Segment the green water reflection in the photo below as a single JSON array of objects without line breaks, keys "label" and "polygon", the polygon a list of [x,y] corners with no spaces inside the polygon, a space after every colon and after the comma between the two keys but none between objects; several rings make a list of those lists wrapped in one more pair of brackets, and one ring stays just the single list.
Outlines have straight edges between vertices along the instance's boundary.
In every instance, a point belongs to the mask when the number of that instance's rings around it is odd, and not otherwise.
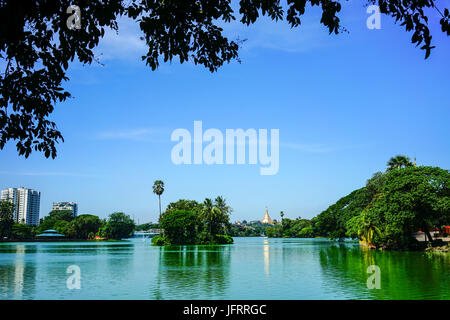
[{"label": "green water reflection", "polygon": [[[0,299],[450,299],[450,254],[414,252],[387,252],[366,250],[353,241],[341,244],[324,239],[287,239],[237,238],[232,246],[192,246],[152,247],[150,243],[137,240],[117,242],[39,243],[0,243]],[[65,284],[69,275],[65,272],[69,265],[78,265],[81,271],[81,290],[69,290]],[[371,265],[379,265],[381,289],[368,289],[366,283],[368,277],[367,268]]]}]

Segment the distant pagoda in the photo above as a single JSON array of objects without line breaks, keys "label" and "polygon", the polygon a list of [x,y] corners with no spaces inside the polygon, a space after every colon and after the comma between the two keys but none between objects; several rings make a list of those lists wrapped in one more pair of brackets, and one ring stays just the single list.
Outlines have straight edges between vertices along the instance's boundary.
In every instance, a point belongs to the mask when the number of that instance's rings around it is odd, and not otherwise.
[{"label": "distant pagoda", "polygon": [[266,205],[265,210],[265,215],[264,217],[260,222],[264,224],[274,224],[272,219],[271,218],[268,213],[268,209]]}]

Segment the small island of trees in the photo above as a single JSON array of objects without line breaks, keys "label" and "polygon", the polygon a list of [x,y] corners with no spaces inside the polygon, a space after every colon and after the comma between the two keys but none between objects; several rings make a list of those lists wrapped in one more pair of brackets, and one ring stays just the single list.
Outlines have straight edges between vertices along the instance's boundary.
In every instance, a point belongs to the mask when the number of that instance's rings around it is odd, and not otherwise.
[{"label": "small island of trees", "polygon": [[208,198],[202,203],[192,200],[188,200],[182,199],[169,204],[165,212],[161,214],[160,223],[160,227],[164,230],[163,234],[152,238],[152,244],[157,245],[178,245],[199,244],[203,245],[226,244],[232,244],[233,240],[229,233],[231,226],[229,219],[232,210],[227,204],[223,197],[219,196],[212,200]]}]

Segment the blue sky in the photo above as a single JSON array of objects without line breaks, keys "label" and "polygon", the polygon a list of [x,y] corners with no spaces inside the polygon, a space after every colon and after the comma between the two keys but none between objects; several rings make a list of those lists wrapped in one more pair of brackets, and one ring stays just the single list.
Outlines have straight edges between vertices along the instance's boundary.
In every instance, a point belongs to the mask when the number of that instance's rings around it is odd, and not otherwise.
[{"label": "blue sky", "polygon": [[[108,33],[98,50],[99,57],[105,66],[94,64],[90,66],[72,65],[69,71],[70,80],[65,86],[74,97],[57,106],[52,118],[64,135],[65,143],[59,145],[57,160],[51,160],[36,152],[27,159],[17,156],[14,143],[10,143],[0,154],[0,188],[23,186],[41,191],[41,217],[49,212],[53,201],[77,201],[80,213],[89,213],[104,217],[115,211],[124,211],[140,222],[157,221],[158,201],[151,188],[154,180],[161,179],[167,185],[162,199],[164,208],[169,202],[182,198],[202,200],[206,197],[224,196],[233,208],[232,221],[262,219],[266,204],[273,219],[278,217],[282,209],[289,218],[301,217],[311,218],[351,191],[362,186],[373,173],[385,169],[385,164],[390,157],[400,153],[416,158],[419,165],[450,167],[449,133],[450,105],[449,75],[450,59],[450,41],[436,25],[432,26],[436,47],[429,60],[424,60],[424,53],[410,43],[410,34],[382,15],[382,30],[367,30],[365,8],[356,1],[351,1],[343,8],[342,21],[349,33],[329,36],[315,10],[306,15],[302,27],[292,31],[284,22],[276,24],[264,19],[249,28],[235,23],[225,27],[230,38],[248,38],[240,52],[242,63],[232,62],[213,74],[202,67],[174,62],[163,65],[154,73],[139,60],[145,50],[138,29],[128,21],[121,20],[119,35]],[[193,120],[202,120],[204,129],[280,129],[280,169],[275,176],[260,176],[259,165],[174,165],[170,157],[174,142],[170,141],[171,132],[178,128],[185,128],[193,132]]]}]

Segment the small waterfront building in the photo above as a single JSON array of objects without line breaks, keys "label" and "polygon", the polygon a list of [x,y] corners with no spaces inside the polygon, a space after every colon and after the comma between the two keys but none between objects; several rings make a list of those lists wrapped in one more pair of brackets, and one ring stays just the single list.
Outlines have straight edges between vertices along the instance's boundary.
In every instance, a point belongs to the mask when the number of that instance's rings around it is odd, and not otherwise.
[{"label": "small waterfront building", "polygon": [[266,205],[265,217],[264,215],[264,217],[260,222],[264,224],[274,224],[272,219],[271,218],[268,213],[268,209]]},{"label": "small waterfront building", "polygon": [[47,229],[49,230],[46,230],[42,233],[36,236],[36,238],[48,239],[55,238],[61,238],[65,236],[63,235],[58,233],[56,230],[52,229]]}]

